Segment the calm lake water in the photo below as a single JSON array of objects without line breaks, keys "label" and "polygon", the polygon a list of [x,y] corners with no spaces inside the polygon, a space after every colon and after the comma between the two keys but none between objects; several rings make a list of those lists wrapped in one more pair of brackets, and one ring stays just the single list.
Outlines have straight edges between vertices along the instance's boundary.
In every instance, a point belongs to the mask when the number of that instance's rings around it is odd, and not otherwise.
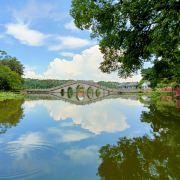
[{"label": "calm lake water", "polygon": [[24,100],[11,100],[0,102],[0,179],[16,179],[21,180],[31,179],[44,180],[48,179],[53,180],[89,180],[104,179],[108,180],[133,179],[180,179],[180,116],[179,101],[175,100],[170,97],[164,97],[157,101],[152,101],[147,97],[144,96],[140,98],[133,96],[129,97],[125,96],[117,97],[106,97],[93,102],[82,104],[50,97],[28,97]]}]

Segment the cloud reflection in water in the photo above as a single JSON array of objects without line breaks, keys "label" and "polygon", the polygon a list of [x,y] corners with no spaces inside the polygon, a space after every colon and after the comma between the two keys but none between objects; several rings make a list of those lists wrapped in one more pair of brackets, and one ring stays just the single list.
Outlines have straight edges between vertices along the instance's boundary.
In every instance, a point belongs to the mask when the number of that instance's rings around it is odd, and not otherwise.
[{"label": "cloud reflection in water", "polygon": [[73,124],[81,126],[81,128],[86,129],[95,134],[99,134],[103,132],[113,133],[114,132],[123,131],[130,127],[129,126],[127,122],[125,114],[121,112],[119,107],[121,107],[128,104],[129,105],[135,105],[138,106],[142,104],[136,102],[133,104],[131,101],[122,99],[109,99],[103,101],[94,103],[89,105],[79,106],[61,101],[50,101],[46,100],[38,101],[26,101],[24,106],[25,108],[26,109],[34,107],[34,108],[39,104],[40,104],[46,108],[51,118],[56,121],[63,121],[69,118],[71,118],[73,122]]}]

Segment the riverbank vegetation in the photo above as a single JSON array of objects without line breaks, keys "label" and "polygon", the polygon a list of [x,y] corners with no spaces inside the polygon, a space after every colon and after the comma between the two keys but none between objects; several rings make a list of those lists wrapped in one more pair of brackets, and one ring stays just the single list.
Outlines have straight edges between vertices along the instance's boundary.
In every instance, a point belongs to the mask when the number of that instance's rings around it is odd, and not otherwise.
[{"label": "riverbank vegetation", "polygon": [[25,96],[22,94],[17,94],[13,92],[0,92],[0,101],[2,101],[12,99],[21,99]]},{"label": "riverbank vegetation", "polygon": [[140,97],[139,98],[143,101],[143,97],[149,98],[150,99],[154,101],[160,100],[162,97],[170,97],[174,98],[172,97],[176,98],[175,95],[175,93],[171,92],[166,92],[154,91],[150,91],[152,92],[147,92],[139,93],[136,95]]},{"label": "riverbank vegetation", "polygon": [[22,76],[24,71],[24,67],[23,66],[17,58],[9,56],[5,51],[0,51],[0,101],[6,100],[9,99],[19,99],[23,98],[23,95],[21,94],[17,94],[23,87],[23,80]]},{"label": "riverbank vegetation", "polygon": [[[158,67],[158,63],[155,63],[157,64],[153,67],[152,68],[144,69],[141,71],[142,79],[139,84],[142,84],[143,82],[148,81],[150,82],[152,88],[156,88],[171,87],[173,88],[180,87],[180,69],[175,70],[175,67],[167,67],[167,69],[165,63],[163,66],[164,68],[162,69]],[[159,65],[162,66],[162,65],[163,64]]]}]

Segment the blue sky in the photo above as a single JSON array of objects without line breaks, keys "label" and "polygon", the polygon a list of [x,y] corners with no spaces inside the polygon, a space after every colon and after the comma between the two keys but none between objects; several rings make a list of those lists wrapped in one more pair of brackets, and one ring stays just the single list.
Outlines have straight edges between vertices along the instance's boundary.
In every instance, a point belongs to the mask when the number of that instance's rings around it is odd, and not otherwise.
[{"label": "blue sky", "polygon": [[[123,81],[118,78],[116,73],[109,75],[101,73],[98,67],[99,63],[103,60],[102,55],[99,50],[96,40],[90,39],[90,31],[82,31],[76,28],[73,22],[73,20],[69,13],[71,5],[71,0],[55,0],[51,1],[45,0],[6,0],[1,1],[0,22],[0,49],[6,51],[9,55],[17,57],[25,66],[25,77],[35,78],[62,79],[85,79],[87,80],[92,79],[96,81],[101,80]],[[130,80],[130,81],[139,79],[139,75]]]}]

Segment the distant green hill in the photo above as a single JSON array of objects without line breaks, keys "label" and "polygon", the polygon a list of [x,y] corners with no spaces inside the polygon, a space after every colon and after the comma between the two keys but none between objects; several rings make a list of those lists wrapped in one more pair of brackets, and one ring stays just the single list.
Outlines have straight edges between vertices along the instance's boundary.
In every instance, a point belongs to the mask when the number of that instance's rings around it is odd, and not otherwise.
[{"label": "distant green hill", "polygon": [[72,80],[46,80],[30,79],[24,79],[24,89],[43,89],[52,88],[58,86],[59,86],[68,82]]},{"label": "distant green hill", "polygon": [[99,81],[98,84],[102,86],[104,86],[108,88],[115,89],[119,89],[119,87],[120,83],[116,82],[107,81],[109,82],[105,81]]}]

